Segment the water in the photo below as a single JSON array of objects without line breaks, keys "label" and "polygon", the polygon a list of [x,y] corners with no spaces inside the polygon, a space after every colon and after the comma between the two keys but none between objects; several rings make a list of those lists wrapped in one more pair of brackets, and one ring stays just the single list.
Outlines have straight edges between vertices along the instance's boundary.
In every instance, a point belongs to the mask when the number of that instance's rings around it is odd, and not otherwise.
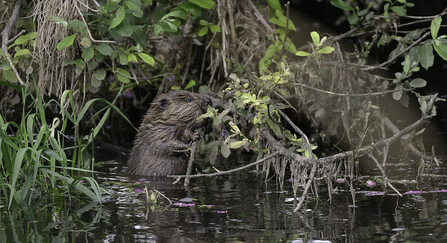
[{"label": "water", "polygon": [[[188,191],[181,185],[172,185],[172,180],[131,178],[125,176],[125,162],[110,160],[105,162],[97,179],[108,194],[104,194],[102,205],[77,198],[65,199],[65,203],[56,198],[43,198],[28,207],[24,204],[8,212],[2,207],[0,227],[0,242],[202,242],[415,242],[445,242],[447,238],[447,189],[445,177],[429,178],[417,182],[409,180],[414,177],[414,168],[407,164],[390,161],[389,170],[393,185],[404,195],[400,197],[388,188],[388,195],[383,195],[383,188],[379,185],[367,187],[364,181],[378,178],[370,177],[361,178],[356,184],[356,199],[354,207],[348,185],[342,181],[335,184],[339,190],[332,195],[332,203],[328,201],[327,191],[321,186],[318,199],[314,194],[309,196],[305,206],[297,213],[293,213],[294,208],[291,182],[287,181],[283,191],[276,187],[274,179],[268,183],[258,178],[253,171],[242,172],[227,176],[193,179]],[[147,203],[145,187],[151,190],[155,189],[166,197],[159,196],[157,203]],[[446,166],[429,169],[441,175],[446,175]],[[373,166],[368,173],[374,174]]]}]

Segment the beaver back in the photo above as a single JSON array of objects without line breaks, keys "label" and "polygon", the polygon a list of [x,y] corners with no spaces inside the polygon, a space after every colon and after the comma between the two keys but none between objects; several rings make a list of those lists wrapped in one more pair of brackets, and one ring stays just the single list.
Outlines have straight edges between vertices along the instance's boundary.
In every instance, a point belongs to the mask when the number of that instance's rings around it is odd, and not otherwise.
[{"label": "beaver back", "polygon": [[205,124],[206,120],[196,118],[206,112],[207,108],[211,103],[211,100],[201,95],[186,91],[177,90],[161,95],[155,99],[145,116],[142,123],[139,128],[140,132],[136,137],[129,159],[127,173],[136,175],[149,176],[159,176],[173,174],[182,174],[186,173],[187,159],[186,153],[182,151],[187,149],[193,141],[198,140],[200,136],[196,130]]}]

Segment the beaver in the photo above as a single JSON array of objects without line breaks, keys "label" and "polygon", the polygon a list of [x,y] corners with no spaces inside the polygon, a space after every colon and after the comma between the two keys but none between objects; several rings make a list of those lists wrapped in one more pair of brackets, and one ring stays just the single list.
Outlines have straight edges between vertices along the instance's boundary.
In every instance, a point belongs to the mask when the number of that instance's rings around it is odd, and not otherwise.
[{"label": "beaver", "polygon": [[154,101],[144,117],[142,123],[139,128],[140,133],[137,134],[128,162],[127,174],[146,176],[162,176],[174,174],[185,174],[186,172],[188,159],[185,151],[192,143],[200,138],[200,133],[196,130],[205,125],[207,119],[196,119],[201,115],[206,112],[211,103],[210,99],[198,94],[186,91],[176,90],[159,96]]}]

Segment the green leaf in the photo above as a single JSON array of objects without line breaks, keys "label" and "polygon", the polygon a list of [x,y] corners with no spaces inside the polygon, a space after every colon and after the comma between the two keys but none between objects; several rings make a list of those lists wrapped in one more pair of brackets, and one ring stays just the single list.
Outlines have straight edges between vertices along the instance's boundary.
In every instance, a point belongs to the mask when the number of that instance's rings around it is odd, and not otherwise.
[{"label": "green leaf", "polygon": [[190,80],[190,82],[185,86],[184,90],[186,90],[196,85],[196,84],[195,80]]},{"label": "green leaf", "polygon": [[283,11],[281,7],[281,5],[279,1],[280,0],[267,0],[267,2],[270,6],[271,7],[276,10]]},{"label": "green leaf", "polygon": [[115,28],[117,26],[124,20],[125,16],[125,10],[123,6],[122,6],[117,10],[115,18],[113,19],[109,28],[110,29]]},{"label": "green leaf", "polygon": [[74,62],[76,66],[81,67],[79,68],[84,68],[85,63],[84,63],[83,59],[76,59],[78,60],[74,60],[76,61]]},{"label": "green leaf", "polygon": [[230,147],[228,145],[224,144],[222,144],[221,149],[221,153],[224,158],[228,158],[231,153]]},{"label": "green leaf", "polygon": [[138,63],[137,57],[133,54],[129,54],[127,57],[127,61],[133,63]]},{"label": "green leaf", "polygon": [[94,73],[94,76],[97,78],[95,79],[102,80],[105,78],[106,74],[106,70],[102,69],[98,70]]},{"label": "green leaf", "polygon": [[392,92],[394,93],[392,95],[394,100],[400,100],[402,97],[403,93],[402,89],[402,85],[398,84],[400,85],[396,85],[396,89],[395,87],[396,92]]},{"label": "green leaf", "polygon": [[17,77],[14,72],[10,70],[6,70],[1,72],[4,78],[9,82],[13,83],[17,83],[18,81]]},{"label": "green leaf", "polygon": [[[170,12],[162,17],[160,21],[160,22],[165,20],[166,19],[170,17],[177,17],[177,18],[181,16],[181,12],[179,11],[173,11],[171,12]],[[202,21],[201,19],[200,21]]]},{"label": "green leaf", "polygon": [[126,76],[130,77],[130,73],[126,70],[121,68],[118,68],[118,70],[121,74],[118,73],[118,80],[125,84],[130,83],[130,79],[126,77],[121,75],[122,74],[126,75]]},{"label": "green leaf", "polygon": [[72,45],[76,36],[76,34],[72,35],[66,37],[57,44],[57,50],[59,50],[59,51],[63,49],[64,48],[68,47]]},{"label": "green leaf", "polygon": [[414,79],[410,82],[410,86],[414,88],[418,88],[425,87],[427,83],[424,79],[420,78],[416,78]]},{"label": "green leaf", "polygon": [[103,43],[97,46],[96,47],[97,50],[102,54],[107,56],[111,56],[113,52],[113,49],[107,44]]},{"label": "green leaf", "polygon": [[343,10],[349,11],[352,10],[352,7],[348,4],[342,0],[331,0],[330,4],[331,3],[334,6]]},{"label": "green leaf", "polygon": [[201,28],[198,33],[197,35],[200,36],[204,36],[208,31],[209,27],[208,26],[204,26],[206,27]]},{"label": "green leaf", "polygon": [[433,49],[432,45],[426,43],[421,46],[419,50],[419,57],[421,65],[427,70],[430,67],[434,64],[434,60]]},{"label": "green leaf", "polygon": [[19,57],[17,56],[29,55],[30,53],[31,52],[27,49],[21,49],[21,50],[17,52],[14,56],[14,58]]},{"label": "green leaf", "polygon": [[194,18],[199,17],[202,13],[203,9],[196,5],[189,2],[180,2],[178,5],[180,8],[189,13],[193,16],[191,17]]},{"label": "green leaf", "polygon": [[294,54],[298,56],[303,56],[303,57],[311,55],[310,53],[303,51],[299,51]]},{"label": "green leaf", "polygon": [[244,145],[243,142],[244,141],[235,141],[237,142],[233,142],[229,144],[229,147],[232,149],[236,149],[242,147]]},{"label": "green leaf", "polygon": [[205,9],[210,9],[214,8],[215,4],[213,0],[190,0],[188,1],[199,6]]},{"label": "green leaf", "polygon": [[14,43],[14,44],[19,45],[24,44],[28,42],[28,38],[25,36],[21,36],[15,40]]},{"label": "green leaf", "polygon": [[435,50],[441,58],[442,58],[447,61],[447,46],[445,46],[445,45],[441,43],[438,46],[438,43],[434,43],[436,44],[434,45],[433,46]]},{"label": "green leaf", "polygon": [[287,44],[285,45],[285,49],[290,52],[292,53],[296,53],[297,52],[296,48],[294,44],[289,37],[288,39],[287,37]]},{"label": "green leaf", "polygon": [[127,65],[129,60],[128,59],[128,55],[127,55],[123,53],[119,53],[118,58],[119,56],[119,61],[121,65]]},{"label": "green leaf", "polygon": [[160,36],[162,33],[163,35],[164,29],[160,24],[155,24],[154,27],[154,34],[155,32],[156,36]]},{"label": "green leaf", "polygon": [[137,5],[134,3],[130,1],[125,1],[125,4],[133,15],[138,18],[144,17],[143,16],[143,12],[141,8]]},{"label": "green leaf", "polygon": [[325,54],[329,54],[333,52],[335,49],[333,47],[329,46],[325,46],[325,47],[317,51],[317,53]]},{"label": "green leaf", "polygon": [[122,23],[124,24],[121,24],[117,27],[116,28],[117,33],[124,37],[130,37],[133,33],[133,27],[131,25],[127,23]]},{"label": "green leaf", "polygon": [[443,19],[439,16],[432,20],[434,21],[431,22],[430,31],[431,29],[431,34],[433,39],[437,39],[438,35],[438,33],[442,20]]},{"label": "green leaf", "polygon": [[89,62],[87,68],[88,66],[88,70],[90,70],[90,71],[95,69],[98,65],[98,62],[94,61],[90,61],[92,62]]},{"label": "green leaf", "polygon": [[210,24],[205,20],[201,19],[199,22],[199,25],[203,26],[207,26]]},{"label": "green leaf", "polygon": [[316,46],[318,47],[320,43],[320,38],[319,34],[315,31],[314,31],[310,33],[311,35],[312,40],[315,45]]},{"label": "green leaf", "polygon": [[209,150],[208,148],[207,154],[209,154],[208,159],[211,164],[214,165],[217,159],[218,150],[219,148],[217,142],[213,144]]},{"label": "green leaf", "polygon": [[22,36],[21,36],[17,39],[15,40],[14,44],[18,45],[25,44],[30,40],[35,39],[37,36],[37,32],[32,32],[26,35]]},{"label": "green leaf", "polygon": [[272,129],[276,136],[281,136],[281,129],[278,124],[275,123],[269,118],[268,117],[267,122],[268,124],[271,129]]},{"label": "green leaf", "polygon": [[88,61],[91,60],[92,56],[93,58],[94,52],[93,47],[90,46],[90,47],[83,50],[81,57],[86,60]]},{"label": "green leaf", "polygon": [[[273,18],[275,17],[270,18],[270,22],[271,22],[285,28],[286,27],[287,19],[287,18],[281,11],[277,10],[276,9],[275,14],[277,18]],[[296,28],[291,20],[289,18],[288,25],[288,29],[292,30],[297,31]]]},{"label": "green leaf", "polygon": [[138,55],[143,61],[152,66],[154,66],[155,61],[154,60],[151,56],[145,53],[138,53]]},{"label": "green leaf", "polygon": [[88,32],[86,27],[84,23],[80,20],[76,19],[69,21],[70,26],[71,26],[75,29],[82,34],[83,37],[87,37],[88,36]]},{"label": "green leaf", "polygon": [[379,46],[384,45],[390,42],[392,39],[391,37],[385,34],[383,34],[377,43],[377,47],[381,47]]},{"label": "green leaf", "polygon": [[406,14],[406,9],[402,6],[394,6],[390,8],[393,12],[394,12],[399,16],[405,16]]},{"label": "green leaf", "polygon": [[98,87],[101,85],[101,81],[96,78],[96,75],[92,75],[91,78],[91,80],[90,81],[92,86],[97,88]]},{"label": "green leaf", "polygon": [[143,33],[145,32],[139,31],[134,31],[133,36],[134,41],[138,44],[140,44],[140,46],[144,46],[146,44],[147,40],[147,38],[145,34]]},{"label": "green leaf", "polygon": [[221,32],[221,30],[219,26],[217,25],[210,25],[209,27],[212,33]]},{"label": "green leaf", "polygon": [[348,17],[348,22],[351,24],[349,25],[353,25],[357,23],[359,19],[357,15],[353,14]]}]

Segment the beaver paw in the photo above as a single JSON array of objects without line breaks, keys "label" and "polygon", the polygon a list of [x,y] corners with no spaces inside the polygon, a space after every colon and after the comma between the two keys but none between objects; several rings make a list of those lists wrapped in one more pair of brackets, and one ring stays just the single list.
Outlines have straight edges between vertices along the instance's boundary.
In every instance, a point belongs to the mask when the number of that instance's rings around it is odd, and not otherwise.
[{"label": "beaver paw", "polygon": [[195,132],[191,135],[191,141],[194,142],[199,140],[200,138],[200,132],[197,131]]}]

